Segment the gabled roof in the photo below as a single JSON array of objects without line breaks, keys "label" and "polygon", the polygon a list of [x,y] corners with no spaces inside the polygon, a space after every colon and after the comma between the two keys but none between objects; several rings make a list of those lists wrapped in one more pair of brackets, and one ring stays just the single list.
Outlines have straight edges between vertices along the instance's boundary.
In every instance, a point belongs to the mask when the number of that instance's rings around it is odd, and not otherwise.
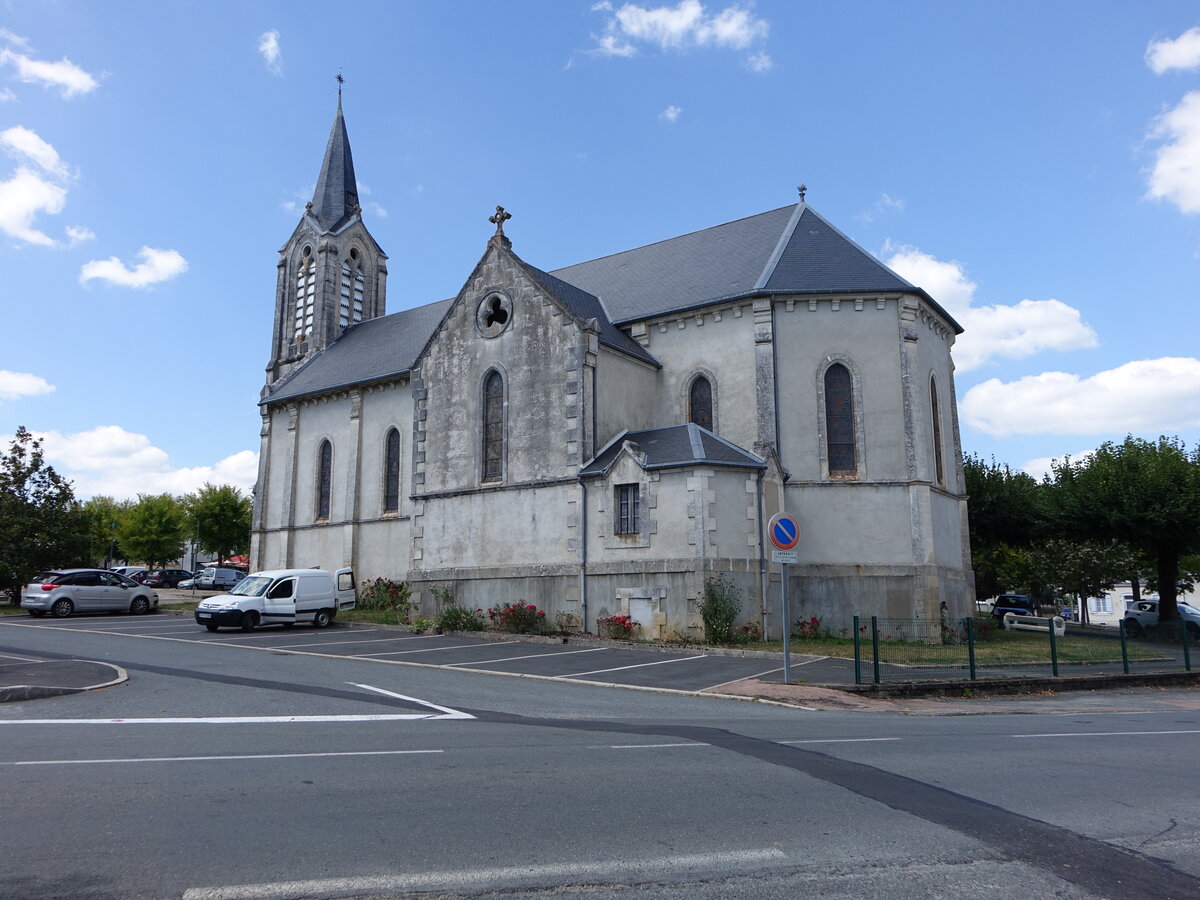
[{"label": "gabled roof", "polygon": [[390,378],[410,371],[418,355],[454,300],[445,300],[433,304],[372,319],[347,327],[336,340],[293,372],[265,398],[264,402],[276,402],[362,383]]},{"label": "gabled roof", "polygon": [[557,298],[578,317],[584,321],[596,319],[599,326],[599,339],[600,343],[660,368],[658,360],[628,334],[614,325],[600,300],[596,296],[526,263],[514,255],[525,270],[543,289]]},{"label": "gabled roof", "polygon": [[618,458],[628,440],[646,457],[642,467],[647,470],[689,467],[698,465],[758,469],[767,467],[763,459],[693,423],[632,432],[623,432],[607,444],[580,472],[581,477],[594,477],[606,475]]},{"label": "gabled roof", "polygon": [[600,298],[617,325],[708,305],[718,301],[762,293],[799,294],[915,292],[927,299],[961,334],[961,329],[929,296],[896,274],[827,222],[805,202],[781,208],[634,249],[555,270],[550,273]]},{"label": "gabled roof", "polygon": [[339,97],[338,107],[328,140],[322,165],[314,193],[310,213],[315,217],[322,231],[333,231],[358,210],[358,194],[351,150]]}]

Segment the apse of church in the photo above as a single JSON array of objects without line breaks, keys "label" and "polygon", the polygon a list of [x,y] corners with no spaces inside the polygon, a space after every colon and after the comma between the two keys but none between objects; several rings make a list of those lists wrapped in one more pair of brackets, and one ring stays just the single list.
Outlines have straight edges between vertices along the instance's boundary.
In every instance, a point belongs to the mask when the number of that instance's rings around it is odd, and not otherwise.
[{"label": "apse of church", "polygon": [[951,352],[959,327],[931,296],[893,273],[813,210],[802,193],[798,203],[548,272],[513,248],[513,213],[498,206],[480,235],[482,252],[454,298],[385,314],[386,255],[364,225],[340,97],[314,196],[280,254],[272,348],[261,403],[263,422],[252,553],[255,568],[353,565],[359,577],[407,579],[427,614],[433,612],[431,586],[446,585],[462,605],[486,607],[521,598],[593,631],[598,616],[631,613],[649,637],[697,634],[705,580],[723,574],[745,591],[744,618],[778,634],[779,576],[761,539],[766,519],[785,508],[801,522],[800,564],[788,567],[795,612],[837,626],[858,614],[920,619],[967,612],[973,597]]}]

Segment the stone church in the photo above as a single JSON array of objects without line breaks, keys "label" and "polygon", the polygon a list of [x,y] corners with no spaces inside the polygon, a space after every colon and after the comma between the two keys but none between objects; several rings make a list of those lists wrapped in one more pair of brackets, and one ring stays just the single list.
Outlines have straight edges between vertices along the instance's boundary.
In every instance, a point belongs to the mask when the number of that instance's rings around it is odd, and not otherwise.
[{"label": "stone church", "polygon": [[598,616],[631,613],[648,638],[699,635],[705,579],[724,575],[744,591],[743,618],[780,635],[780,567],[772,562],[764,524],[781,509],[800,521],[799,563],[787,567],[793,619],[815,617],[837,630],[856,614],[936,621],[943,601],[954,616],[968,613],[973,595],[951,346],[961,329],[931,296],[891,271],[818,214],[805,200],[765,212],[547,272],[524,260],[504,232],[509,214],[497,206],[483,251],[456,297],[386,314],[387,255],[364,224],[340,98],[314,195],[278,258],[272,350],[261,400],[262,430],[251,556],[252,568],[353,566],[360,580],[382,576],[409,582],[426,615],[434,612],[433,586],[447,585],[460,605],[484,608],[519,598],[594,632]]}]

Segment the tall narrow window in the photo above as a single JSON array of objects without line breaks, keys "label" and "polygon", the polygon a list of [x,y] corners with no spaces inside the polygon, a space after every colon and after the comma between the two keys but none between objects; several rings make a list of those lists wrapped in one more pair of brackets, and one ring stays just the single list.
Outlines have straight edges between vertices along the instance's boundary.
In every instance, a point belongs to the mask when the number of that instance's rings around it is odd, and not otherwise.
[{"label": "tall narrow window", "polygon": [[321,520],[328,520],[330,516],[332,468],[332,447],[330,441],[326,440],[320,446],[319,455],[317,485],[317,510],[316,519]]},{"label": "tall narrow window", "polygon": [[944,474],[941,427],[940,407],[936,383],[931,377],[930,387],[933,445],[936,480],[937,484],[944,484]]},{"label": "tall narrow window", "polygon": [[833,364],[826,370],[824,378],[825,414],[828,468],[830,475],[851,475],[857,473],[852,381],[849,370],[843,364]]},{"label": "tall narrow window", "polygon": [[487,377],[484,385],[483,454],[482,481],[487,482],[497,482],[502,479],[504,455],[504,423],[503,419],[504,389],[503,380],[499,372],[493,370]]},{"label": "tall narrow window", "polygon": [[384,480],[384,512],[397,512],[399,508],[400,466],[400,434],[396,428],[391,428],[387,434],[386,441]]},{"label": "tall narrow window", "polygon": [[294,311],[294,340],[298,342],[311,335],[313,331],[314,321],[315,288],[315,264],[310,245],[303,249],[303,256],[297,268]]},{"label": "tall narrow window", "polygon": [[705,376],[697,376],[692,382],[689,392],[689,421],[711,431],[713,430],[713,409],[711,384]]},{"label": "tall narrow window", "polygon": [[616,494],[615,501],[616,513],[615,530],[616,534],[638,534],[640,530],[640,488],[638,484],[625,484],[616,486],[615,490]]}]

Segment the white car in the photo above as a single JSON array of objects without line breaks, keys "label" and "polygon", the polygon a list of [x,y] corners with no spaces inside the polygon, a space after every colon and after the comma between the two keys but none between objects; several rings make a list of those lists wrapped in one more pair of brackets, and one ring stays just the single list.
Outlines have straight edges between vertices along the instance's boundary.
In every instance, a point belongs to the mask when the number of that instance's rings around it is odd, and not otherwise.
[{"label": "white car", "polygon": [[[1124,621],[1126,634],[1135,638],[1140,636],[1146,628],[1158,625],[1159,599],[1144,599],[1130,603],[1126,611]],[[1194,641],[1200,641],[1200,609],[1181,600],[1177,600],[1178,615],[1184,622],[1189,638]]]},{"label": "white car", "polygon": [[273,570],[254,573],[243,579],[228,593],[204,599],[195,609],[195,621],[213,632],[222,626],[238,627],[243,631],[250,631],[259,625],[278,624],[289,627],[299,622],[311,622],[315,628],[328,627],[339,610],[354,609],[356,599],[353,571],[348,567],[334,572],[318,569],[288,570]]}]

